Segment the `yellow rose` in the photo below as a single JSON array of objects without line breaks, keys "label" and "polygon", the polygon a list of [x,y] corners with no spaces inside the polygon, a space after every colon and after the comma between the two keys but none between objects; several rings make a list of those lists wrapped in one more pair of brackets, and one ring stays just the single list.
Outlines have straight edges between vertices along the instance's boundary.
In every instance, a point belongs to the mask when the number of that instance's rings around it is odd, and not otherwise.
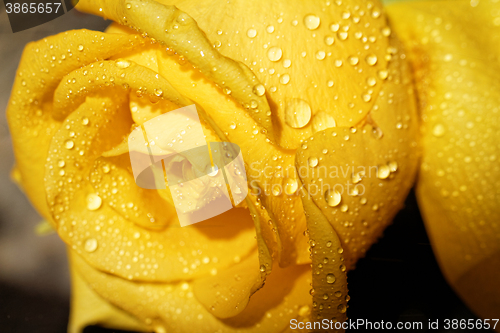
[{"label": "yellow rose", "polygon": [[[345,320],[348,300],[346,274],[379,236],[401,207],[418,168],[416,99],[406,53],[388,24],[380,3],[361,1],[328,2],[280,1],[252,3],[218,1],[111,1],[81,0],[78,9],[107,17],[122,25],[113,25],[105,33],[82,30],[68,32],[27,45],[21,62],[7,113],[17,161],[14,175],[41,214],[50,221],[68,246],[72,266],[73,296],[70,332],[78,332],[88,324],[145,331],[166,332],[216,331],[277,332],[288,330],[291,321]],[[231,141],[241,148],[251,192],[242,206],[198,224],[180,229],[169,190],[143,190],[134,183],[126,139],[131,129],[163,113],[193,104],[197,107],[207,141]],[[460,214],[466,226],[474,216],[460,213],[456,206],[471,207],[454,193],[468,192],[467,185],[455,181],[448,190],[451,203],[434,194],[436,166],[464,157],[427,134],[446,130],[448,120],[466,128],[468,123],[454,118],[452,113],[433,115],[444,103],[457,113],[469,97],[478,112],[498,107],[493,95],[460,97],[456,106],[446,84],[449,70],[421,65],[429,55],[447,56],[436,44],[450,40],[450,55],[459,54],[460,41],[445,33],[439,43],[433,31],[417,30],[423,37],[415,37],[416,21],[425,27],[437,24],[436,14],[427,14],[432,24],[411,13],[401,14],[410,4],[392,7],[393,19],[412,52],[421,108],[433,120],[423,119],[423,169],[418,184],[419,200],[440,258],[461,269],[448,274],[450,279],[459,276],[457,289],[475,279],[469,269],[486,257],[498,253],[494,188],[480,200],[488,203],[481,227],[491,233],[484,237],[485,253],[466,266],[455,260],[447,234]],[[471,148],[472,168],[456,160],[457,169],[480,170],[479,162],[492,157]],[[469,78],[483,87],[494,79],[475,74]],[[456,129],[448,142],[459,146],[461,132]],[[478,119],[474,131],[489,132]],[[484,147],[499,132],[484,135]],[[445,227],[439,225],[444,216],[451,222]],[[498,167],[488,176],[498,179]],[[480,269],[491,269],[486,259]],[[464,86],[452,87],[457,95]],[[488,39],[481,46],[489,50]]]}]

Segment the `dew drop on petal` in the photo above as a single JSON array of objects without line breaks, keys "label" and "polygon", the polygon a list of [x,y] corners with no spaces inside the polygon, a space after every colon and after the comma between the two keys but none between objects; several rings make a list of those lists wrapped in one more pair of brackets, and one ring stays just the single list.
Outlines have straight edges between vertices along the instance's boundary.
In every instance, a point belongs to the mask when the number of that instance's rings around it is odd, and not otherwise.
[{"label": "dew drop on petal", "polygon": [[249,38],[253,38],[256,37],[257,33],[257,31],[255,29],[251,28],[252,29],[248,29],[247,31],[247,35]]},{"label": "dew drop on petal", "polygon": [[371,66],[375,65],[377,63],[378,59],[376,55],[374,54],[369,54],[365,59],[366,63]]},{"label": "dew drop on petal", "polygon": [[74,142],[71,140],[67,140],[64,145],[66,149],[70,150],[71,149],[74,147]]},{"label": "dew drop on petal", "polygon": [[339,191],[335,190],[327,190],[325,193],[325,199],[329,207],[335,207],[339,205],[341,201],[341,194]]},{"label": "dew drop on petal", "polygon": [[311,167],[316,167],[318,164],[318,158],[314,157],[309,157],[308,161],[308,165]]},{"label": "dew drop on petal", "polygon": [[84,246],[85,251],[91,253],[97,250],[98,244],[97,240],[93,238],[90,238],[85,241]]},{"label": "dew drop on petal", "polygon": [[263,84],[258,84],[253,87],[253,93],[260,97],[264,95],[266,90]]},{"label": "dew drop on petal", "polygon": [[384,164],[385,165],[382,165],[378,166],[377,173],[377,178],[382,179],[387,179],[390,174],[390,170],[389,166]]},{"label": "dew drop on petal", "polygon": [[268,55],[269,60],[273,61],[275,62],[280,60],[282,56],[282,52],[281,48],[277,47],[271,47],[268,51],[267,55]]},{"label": "dew drop on petal", "polygon": [[291,195],[295,193],[296,192],[298,188],[298,184],[296,180],[297,179],[290,178],[286,180],[285,187],[285,192],[287,195]]},{"label": "dew drop on petal", "polygon": [[311,14],[304,16],[304,23],[306,27],[310,30],[314,30],[318,28],[321,22],[320,18],[318,16]]},{"label": "dew drop on petal", "polygon": [[87,196],[87,209],[94,211],[100,208],[102,204],[102,199],[96,194],[92,193]]}]

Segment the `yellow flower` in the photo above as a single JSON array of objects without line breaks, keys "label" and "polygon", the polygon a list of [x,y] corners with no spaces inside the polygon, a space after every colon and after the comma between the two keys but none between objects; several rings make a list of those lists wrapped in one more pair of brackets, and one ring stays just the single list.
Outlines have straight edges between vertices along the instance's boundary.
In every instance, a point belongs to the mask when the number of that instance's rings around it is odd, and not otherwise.
[{"label": "yellow flower", "polygon": [[495,74],[500,67],[498,41],[500,37],[500,5],[495,1],[447,1],[404,3],[391,6],[387,9],[393,27],[404,41],[414,67],[414,77],[418,93],[422,123],[422,134],[421,143],[423,154],[417,186],[417,198],[433,248],[443,273],[451,285],[476,314],[483,318],[496,318],[500,312],[500,289],[497,282],[500,278],[500,219],[499,198],[500,168],[497,161],[499,157],[500,111],[499,83]]},{"label": "yellow flower", "polygon": [[[413,77],[421,106],[423,161],[417,192],[438,256],[449,279],[467,301],[477,280],[474,269],[490,276],[486,282],[492,284],[499,255],[495,182],[481,182],[481,177],[498,179],[494,139],[498,134],[498,118],[494,76],[478,75],[485,54],[497,36],[465,39],[477,47],[462,51],[466,31],[455,37],[452,26],[461,24],[461,17],[409,13],[410,3],[390,8],[394,28],[408,44],[409,56],[389,26],[380,3],[353,0],[333,3],[294,1],[250,2],[204,1],[116,1],[80,0],[78,9],[107,17],[122,25],[112,25],[105,33],[82,30],[68,32],[27,45],[21,61],[7,112],[17,163],[14,175],[40,213],[51,222],[68,246],[73,278],[71,333],[91,324],[142,331],[166,332],[216,331],[277,332],[288,330],[291,321],[345,320],[348,299],[346,275],[395,216],[414,181],[419,159],[417,148],[418,119]],[[231,141],[241,148],[251,191],[243,205],[201,223],[180,229],[169,190],[144,190],[134,183],[126,139],[131,129],[163,113],[193,104],[197,107],[207,141]],[[496,23],[478,7],[476,22]],[[500,290],[491,285],[490,291],[492,308]],[[471,231],[478,232],[474,248],[467,244]],[[446,5],[459,13],[469,13],[463,7]],[[406,57],[411,57],[416,76],[412,75]],[[474,177],[467,182],[457,178],[466,173]],[[478,23],[477,31],[494,29]],[[486,123],[486,109],[494,120]],[[184,156],[184,162],[193,162],[192,156]],[[449,237],[464,237],[459,243]],[[470,203],[481,206],[479,213]]]}]

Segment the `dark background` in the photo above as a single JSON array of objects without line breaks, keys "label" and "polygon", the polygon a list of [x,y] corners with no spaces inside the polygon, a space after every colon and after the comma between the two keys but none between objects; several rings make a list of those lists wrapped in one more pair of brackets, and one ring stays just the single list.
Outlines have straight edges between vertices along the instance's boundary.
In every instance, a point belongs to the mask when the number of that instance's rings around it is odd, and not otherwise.
[{"label": "dark background", "polygon": [[[67,14],[41,26],[13,34],[2,3],[0,4],[0,110],[3,114],[0,118],[0,227],[0,333],[66,333],[69,310],[69,278],[64,245],[57,235],[37,236],[34,231],[35,227],[41,220],[22,193],[9,179],[9,173],[14,161],[9,134],[4,112],[22,51],[26,43],[66,30],[84,28],[102,31],[109,23],[100,18],[84,15],[73,10]],[[463,319],[476,318],[451,289],[444,279],[435,260],[414,196],[412,191],[406,202],[406,206],[397,216],[392,226],[388,227],[383,238],[371,248],[364,259],[360,260],[355,270],[349,273],[348,280],[351,299],[349,303],[348,316],[352,319],[365,319],[371,321],[421,321],[426,328],[427,319]],[[124,332],[88,326],[84,333],[109,332]],[[431,332],[446,332],[442,328]]]}]

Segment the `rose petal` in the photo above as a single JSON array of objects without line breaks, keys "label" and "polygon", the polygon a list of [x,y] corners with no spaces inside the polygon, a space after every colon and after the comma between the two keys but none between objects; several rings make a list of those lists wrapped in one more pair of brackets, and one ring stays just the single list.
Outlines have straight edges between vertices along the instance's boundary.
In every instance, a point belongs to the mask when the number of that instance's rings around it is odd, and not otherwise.
[{"label": "rose petal", "polygon": [[448,281],[476,314],[484,318],[496,318],[500,312],[500,289],[497,284],[500,279],[500,217],[498,185],[500,181],[500,169],[498,165],[500,117],[499,112],[500,99],[498,92],[500,87],[496,74],[500,70],[498,42],[500,38],[498,3],[485,1],[440,1],[435,3],[419,2],[410,2],[389,7],[390,17],[409,50],[413,64],[421,108],[423,157],[417,190],[417,196],[431,242],[441,268]]}]

